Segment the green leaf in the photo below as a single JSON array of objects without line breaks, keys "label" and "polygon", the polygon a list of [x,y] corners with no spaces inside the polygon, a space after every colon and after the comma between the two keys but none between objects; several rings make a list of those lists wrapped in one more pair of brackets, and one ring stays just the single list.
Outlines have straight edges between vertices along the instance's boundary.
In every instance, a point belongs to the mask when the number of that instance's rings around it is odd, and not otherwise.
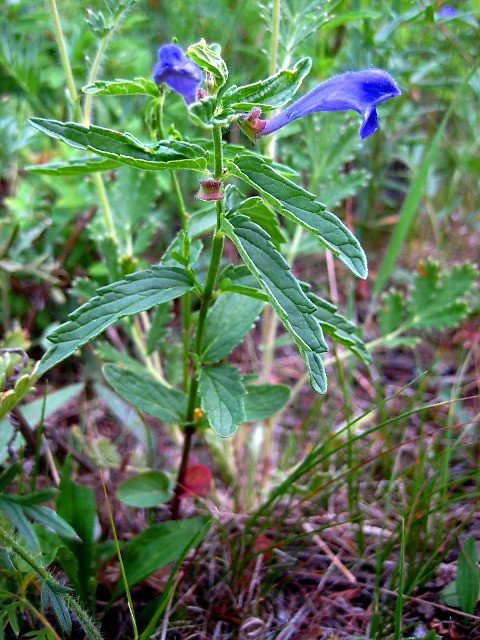
[{"label": "green leaf", "polygon": [[39,365],[37,363],[29,374],[25,374],[21,376],[16,380],[14,388],[3,391],[0,395],[0,419],[4,417],[32,388],[38,376],[37,376]]},{"label": "green leaf", "polygon": [[56,489],[50,488],[39,490],[24,494],[4,494],[2,499],[19,504],[23,508],[38,505],[52,498],[57,493]]},{"label": "green leaf", "polygon": [[233,86],[222,96],[222,106],[229,107],[237,111],[248,111],[256,106],[266,112],[283,106],[288,103],[298,90],[303,80],[311,69],[311,58],[303,58],[291,69],[281,70],[274,75],[264,80],[252,84],[239,87]]},{"label": "green leaf", "polygon": [[[150,526],[139,534],[124,546],[122,556],[128,583],[130,587],[140,582],[159,568],[175,560],[183,554],[186,549],[190,549],[194,541],[198,543],[202,541],[210,529],[210,518],[206,516],[199,516],[191,519],[164,522]],[[124,590],[124,583],[120,580],[111,599],[116,599]]]},{"label": "green leaf", "polygon": [[203,340],[201,358],[202,362],[214,363],[228,356],[234,348],[240,343],[243,338],[253,327],[264,305],[262,301],[257,300],[233,293],[228,293],[219,296],[209,311]]},{"label": "green leaf", "polygon": [[0,475],[0,492],[4,491],[5,488],[13,481],[17,474],[21,473],[22,468],[19,462],[15,462],[7,467]]},{"label": "green leaf", "polygon": [[18,531],[28,545],[36,551],[39,551],[39,545],[37,537],[31,524],[26,518],[22,509],[19,505],[12,501],[7,500],[5,496],[0,496],[0,510],[10,521]]},{"label": "green leaf", "polygon": [[328,351],[319,323],[313,315],[316,308],[303,291],[299,283],[291,272],[289,266],[281,254],[277,251],[266,232],[257,225],[244,216],[234,216],[223,221],[222,225],[226,233],[236,246],[245,263],[261,286],[285,327],[300,348],[318,352]]},{"label": "green leaf", "polygon": [[334,340],[350,349],[354,353],[366,364],[371,364],[371,357],[362,339],[356,333],[357,327],[338,312],[338,308],[333,304],[309,292],[308,297],[317,307],[315,314],[318,319],[324,333],[328,335]]},{"label": "green leaf", "polygon": [[187,399],[186,395],[177,389],[168,387],[152,378],[145,373],[141,374],[137,372],[119,367],[108,363],[103,370],[106,379],[120,397],[129,402],[138,409],[163,421],[178,424],[183,422],[185,418]]},{"label": "green leaf", "polygon": [[396,330],[402,323],[405,315],[405,306],[403,297],[398,291],[392,290],[382,297],[381,303],[377,313],[377,319],[382,335],[385,337]]},{"label": "green leaf", "polygon": [[471,535],[461,544],[457,567],[456,586],[457,593],[460,609],[466,613],[472,614],[479,599],[480,574],[478,564],[478,557],[475,538]]},{"label": "green leaf", "polygon": [[183,141],[173,140],[162,140],[151,145],[144,144],[128,133],[124,133],[91,125],[87,127],[75,122],[65,122],[31,117],[30,122],[33,126],[51,137],[60,140],[76,148],[84,149],[109,158],[121,163],[148,170],[175,169],[189,169],[205,173],[207,153],[200,147]]},{"label": "green leaf", "polygon": [[52,367],[75,352],[74,351],[99,334],[120,318],[147,310],[156,305],[178,297],[193,287],[193,282],[187,270],[181,267],[158,265],[130,275],[125,279],[97,290],[99,295],[93,298],[70,315],[71,320],[65,323],[47,337],[55,345],[47,351],[40,364],[38,375],[42,375]]},{"label": "green leaf", "polygon": [[290,394],[290,389],[286,385],[272,384],[261,384],[257,385],[246,385],[247,394],[244,398],[244,404],[247,422],[254,422],[268,418],[275,414],[283,408],[289,400]]},{"label": "green leaf", "polygon": [[320,355],[317,353],[300,349],[300,352],[306,366],[312,388],[316,393],[323,394],[327,391],[327,380],[324,368]]},{"label": "green leaf", "polygon": [[108,158],[88,157],[78,158],[65,162],[56,162],[39,165],[29,165],[24,168],[29,172],[49,175],[70,176],[74,176],[83,175],[96,172],[111,170],[120,167],[123,163]]},{"label": "green leaf", "polygon": [[231,209],[230,214],[243,214],[266,231],[277,248],[287,240],[281,230],[276,214],[270,209],[262,198],[258,197],[252,197],[242,201],[237,207]]},{"label": "green leaf", "polygon": [[[59,493],[56,500],[56,511],[77,533],[81,540],[63,539],[65,546],[72,555],[66,558],[66,562],[61,561],[62,567],[66,573],[77,595],[88,606],[92,605],[95,591],[92,581],[94,574],[94,537],[96,514],[95,494],[90,487],[77,484],[70,479],[70,465],[68,461],[64,467],[59,488]],[[61,554],[61,559],[66,554]]]},{"label": "green leaf", "polygon": [[246,265],[239,265],[235,266],[230,264],[221,271],[219,278],[221,290],[225,292],[233,292],[258,299],[264,301],[268,301],[268,297],[262,290],[258,282]]},{"label": "green leaf", "polygon": [[418,272],[415,278],[410,298],[407,304],[408,310],[412,317],[409,321],[412,327],[423,328],[442,329],[455,326],[468,313],[468,305],[463,299],[474,284],[479,273],[473,264],[466,262],[460,265],[454,265],[450,270],[440,273],[439,265],[428,261],[419,265]]},{"label": "green leaf", "polygon": [[220,437],[229,437],[235,432],[239,424],[245,421],[243,398],[246,392],[242,382],[239,370],[234,366],[227,364],[208,367],[202,367],[199,377],[199,393],[201,400],[201,407],[206,416],[211,427]]},{"label": "green leaf", "polygon": [[60,516],[53,510],[44,506],[36,506],[32,507],[26,507],[24,511],[29,517],[38,522],[44,527],[52,531],[65,538],[68,538],[74,540],[79,540],[79,537],[75,530]]},{"label": "green leaf", "polygon": [[217,109],[217,96],[208,96],[191,104],[188,109],[189,115],[194,124],[211,129],[214,125],[228,126],[230,122],[238,118],[234,111],[230,109]]},{"label": "green leaf", "polygon": [[280,213],[314,234],[324,246],[337,256],[357,277],[366,278],[367,274],[367,263],[365,254],[357,239],[341,221],[333,214],[325,210],[324,206],[315,200],[315,196],[281,175],[258,157],[247,155],[237,157],[236,164],[230,164],[231,173],[259,191],[266,200]]},{"label": "green leaf", "polygon": [[228,78],[228,71],[227,66],[217,50],[207,45],[203,37],[199,42],[187,48],[186,54],[197,64],[211,75],[213,79],[212,85],[210,93],[216,94],[221,87],[225,84]]},{"label": "green leaf", "polygon": [[152,81],[141,77],[137,77],[132,80],[118,79],[111,81],[97,81],[82,88],[83,92],[88,94],[107,95],[147,95],[155,97],[159,97],[160,93],[159,87]]},{"label": "green leaf", "polygon": [[55,615],[62,629],[66,634],[70,634],[72,630],[72,624],[69,611],[62,594],[58,593],[51,589],[49,585],[45,582],[43,582],[41,592],[41,601],[42,609],[46,610],[51,602]]},{"label": "green leaf", "polygon": [[166,502],[171,498],[172,494],[170,486],[170,481],[167,475],[159,471],[151,471],[138,474],[120,483],[117,488],[117,496],[120,501],[130,506],[140,508],[150,508]]},{"label": "green leaf", "polygon": [[32,428],[36,428],[42,415],[44,421],[48,419],[84,390],[84,382],[66,385],[55,391],[48,391],[45,398],[41,397],[22,405],[22,413],[27,422]]}]

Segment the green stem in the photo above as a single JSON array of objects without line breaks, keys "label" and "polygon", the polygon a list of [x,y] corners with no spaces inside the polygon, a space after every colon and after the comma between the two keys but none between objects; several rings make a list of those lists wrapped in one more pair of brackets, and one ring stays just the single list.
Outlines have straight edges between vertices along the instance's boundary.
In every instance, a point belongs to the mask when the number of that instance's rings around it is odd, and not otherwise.
[{"label": "green stem", "polygon": [[98,194],[104,216],[105,224],[107,228],[108,232],[115,242],[118,247],[119,241],[114,222],[113,217],[105,187],[105,185],[102,176],[98,173],[94,173],[93,176],[94,181]]},{"label": "green stem", "polygon": [[[12,535],[0,525],[0,538],[4,540],[5,545],[26,562],[43,580],[58,586],[60,594],[64,587],[46,570],[30,552],[17,542],[14,536]],[[102,640],[102,635],[89,615],[79,604],[73,597],[66,593],[62,593],[62,597],[69,608],[78,620],[88,637],[93,640]]]},{"label": "green stem", "polygon": [[[195,363],[195,370],[192,376],[190,384],[186,418],[185,437],[181,463],[177,479],[174,497],[172,503],[172,517],[177,520],[180,510],[180,494],[184,485],[188,464],[188,458],[193,437],[196,431],[194,418],[197,401],[199,380],[198,358],[201,353],[208,311],[211,304],[213,291],[216,283],[224,245],[224,234],[221,228],[222,219],[225,214],[223,199],[216,202],[217,224],[212,243],[211,255],[199,313],[195,339],[194,351],[197,357]],[[214,159],[214,178],[220,180],[223,175],[223,144],[221,132],[221,127],[217,125],[213,129]]]},{"label": "green stem", "polygon": [[[108,43],[113,33],[113,28],[100,41],[99,45],[88,76],[87,84],[93,84],[96,80],[99,68]],[[92,105],[94,94],[88,93],[86,96],[84,104],[84,116],[83,121],[84,125],[88,127],[91,121]]]},{"label": "green stem", "polygon": [[78,105],[78,95],[66,47],[57,6],[55,0],[49,0],[49,5],[54,27],[55,34],[63,68],[66,78],[67,85],[73,104]]},{"label": "green stem", "polygon": [[272,33],[271,37],[270,58],[270,66],[269,71],[270,75],[274,75],[276,71],[277,66],[278,46],[279,38],[280,16],[280,10],[281,0],[274,0],[273,4],[272,15]]}]

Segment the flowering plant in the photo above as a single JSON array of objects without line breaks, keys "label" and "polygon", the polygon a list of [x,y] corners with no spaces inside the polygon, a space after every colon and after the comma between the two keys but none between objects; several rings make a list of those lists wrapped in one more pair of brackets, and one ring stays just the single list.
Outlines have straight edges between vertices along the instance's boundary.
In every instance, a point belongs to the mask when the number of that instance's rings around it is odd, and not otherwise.
[{"label": "flowering plant", "polygon": [[[231,436],[242,422],[261,420],[277,412],[288,401],[289,391],[284,385],[257,384],[226,359],[254,325],[266,303],[271,305],[301,354],[314,391],[324,394],[327,384],[321,356],[328,348],[324,333],[369,363],[369,354],[355,328],[330,302],[324,300],[294,276],[280,249],[285,239],[278,216],[298,225],[341,260],[354,275],[364,279],[368,273],[365,253],[352,232],[314,196],[284,175],[286,169],[256,151],[225,143],[222,131],[236,123],[254,140],[272,133],[294,120],[317,111],[353,110],[364,116],[359,135],[366,138],[377,129],[376,105],[401,94],[392,76],[377,68],[346,73],[327,80],[295,102],[291,102],[309,70],[311,60],[304,58],[294,66],[257,83],[225,89],[229,72],[217,48],[208,46],[203,40],[184,51],[174,43],[161,46],[151,80],[141,78],[92,83],[82,89],[89,95],[146,94],[150,99],[148,123],[154,142],[147,144],[126,133],[91,125],[33,118],[31,122],[38,129],[75,147],[94,153],[95,157],[74,160],[76,173],[111,170],[124,165],[151,171],[168,171],[177,195],[181,229],[159,263],[130,274],[127,269],[72,314],[69,320],[48,336],[52,344],[39,366],[40,376],[119,320],[169,305],[175,298],[181,298],[183,373],[179,384],[168,378],[160,361],[161,345],[155,342],[155,335],[147,338],[151,350],[157,348],[159,357],[153,361],[145,352],[146,373],[109,354],[103,372],[109,384],[127,401],[164,422],[180,426],[185,435],[184,451],[176,485],[173,490],[173,516],[178,515],[179,501],[188,482],[188,459],[193,434],[208,427],[222,437]],[[209,223],[200,230],[213,229],[206,274],[203,270],[202,245],[198,230],[198,217],[187,212],[176,173],[183,169],[200,174],[196,199],[215,209]],[[174,133],[168,137],[163,126],[166,85],[182,96],[193,124],[211,132],[211,141],[191,142]],[[222,260],[226,237],[235,245],[241,264],[227,264]],[[110,245],[117,252],[119,264],[130,264],[121,257],[126,252],[111,220]],[[229,180],[234,178],[258,195],[248,197]],[[259,117],[277,108],[285,109],[269,119]],[[72,167],[72,162],[63,164],[65,171]]]}]

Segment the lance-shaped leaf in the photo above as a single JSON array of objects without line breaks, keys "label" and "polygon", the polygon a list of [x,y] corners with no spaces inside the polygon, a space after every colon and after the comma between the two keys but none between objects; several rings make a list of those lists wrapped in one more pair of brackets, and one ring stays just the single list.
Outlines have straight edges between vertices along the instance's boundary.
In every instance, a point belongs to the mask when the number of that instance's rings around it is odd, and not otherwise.
[{"label": "lance-shaped leaf", "polygon": [[83,305],[70,315],[70,319],[47,337],[55,345],[43,356],[37,375],[42,375],[53,366],[74,353],[74,351],[99,334],[120,318],[145,311],[156,305],[176,298],[193,288],[194,284],[187,270],[181,267],[172,267],[164,265],[159,265],[127,276],[125,280],[113,283],[98,290],[98,295]]},{"label": "lance-shaped leaf", "polygon": [[49,136],[63,141],[73,147],[87,150],[102,156],[107,157],[121,163],[148,170],[173,169],[188,169],[203,172],[207,162],[206,158],[207,154],[201,147],[187,142],[174,140],[163,140],[151,145],[144,144],[129,133],[124,133],[91,125],[87,127],[75,122],[64,122],[53,120],[37,118],[29,119],[32,125]]},{"label": "lance-shaped leaf", "polygon": [[149,95],[155,97],[160,95],[159,87],[152,81],[141,77],[137,77],[132,80],[118,79],[111,81],[97,81],[87,85],[82,88],[83,92],[88,94],[107,95]]},{"label": "lance-shaped leaf", "polygon": [[224,93],[222,100],[222,105],[238,111],[247,111],[257,106],[264,112],[284,106],[295,95],[303,80],[310,70],[311,66],[311,58],[303,58],[291,69],[285,69],[266,79],[252,84],[239,87],[234,86]]},{"label": "lance-shaped leaf", "polygon": [[243,214],[261,227],[266,231],[277,248],[287,240],[281,230],[276,213],[265,203],[264,199],[257,196],[245,199],[235,207],[231,208],[231,213],[239,214]]},{"label": "lance-shaped leaf", "polygon": [[228,356],[233,349],[252,328],[264,305],[263,301],[234,293],[228,293],[220,295],[209,311],[204,335],[201,358],[201,362],[216,362]]},{"label": "lance-shaped leaf", "polygon": [[39,165],[29,165],[24,168],[28,171],[48,175],[70,176],[83,175],[95,172],[104,171],[108,171],[120,167],[123,163],[107,158],[93,157],[76,158],[65,162],[56,162]]},{"label": "lance-shaped leaf", "polygon": [[319,323],[313,314],[316,308],[303,291],[300,284],[292,274],[288,264],[274,246],[266,232],[260,227],[249,220],[246,216],[238,215],[224,220],[222,224],[225,232],[235,245],[245,263],[257,280],[286,328],[300,348],[309,351],[321,353],[328,350]]},{"label": "lance-shaped leaf", "polygon": [[300,349],[300,352],[306,366],[312,388],[316,393],[323,394],[327,391],[327,379],[322,360],[319,354],[314,352]]},{"label": "lance-shaped leaf", "polygon": [[245,421],[245,414],[243,398],[246,393],[239,370],[234,366],[226,364],[202,367],[199,377],[199,392],[202,410],[206,415],[209,423],[213,430],[221,437],[229,437],[235,432],[239,424]]},{"label": "lance-shaped leaf", "polygon": [[187,403],[187,396],[181,391],[167,386],[152,378],[148,374],[143,374],[110,364],[106,364],[103,370],[105,377],[108,382],[118,394],[122,398],[138,409],[163,421],[178,424],[184,421]]},{"label": "lance-shaped leaf", "polygon": [[277,211],[316,235],[320,242],[342,260],[347,267],[356,275],[365,279],[367,275],[367,262],[365,254],[357,239],[341,221],[333,214],[325,210],[324,205],[315,200],[315,196],[281,175],[270,166],[255,156],[244,155],[238,157],[235,163],[230,165],[231,173],[259,191],[263,196]]},{"label": "lance-shaped leaf", "polygon": [[348,348],[367,364],[371,364],[371,357],[363,341],[356,333],[357,327],[346,318],[338,312],[338,308],[334,304],[323,299],[308,291],[307,294],[309,298],[317,307],[315,314],[325,334],[329,335],[332,339]]}]

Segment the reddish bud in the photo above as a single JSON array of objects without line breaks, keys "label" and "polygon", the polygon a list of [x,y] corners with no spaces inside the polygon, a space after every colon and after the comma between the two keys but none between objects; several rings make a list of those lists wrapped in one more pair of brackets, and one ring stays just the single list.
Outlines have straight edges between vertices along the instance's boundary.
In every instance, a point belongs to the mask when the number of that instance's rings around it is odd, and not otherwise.
[{"label": "reddish bud", "polygon": [[196,195],[197,199],[205,201],[215,201],[223,199],[223,195],[221,192],[221,188],[222,184],[221,181],[211,178],[208,179],[200,180],[200,188]]},{"label": "reddish bud", "polygon": [[243,114],[240,118],[238,122],[241,129],[252,141],[256,140],[266,126],[266,120],[264,120],[259,117],[262,113],[260,107],[255,107],[247,114]]}]

